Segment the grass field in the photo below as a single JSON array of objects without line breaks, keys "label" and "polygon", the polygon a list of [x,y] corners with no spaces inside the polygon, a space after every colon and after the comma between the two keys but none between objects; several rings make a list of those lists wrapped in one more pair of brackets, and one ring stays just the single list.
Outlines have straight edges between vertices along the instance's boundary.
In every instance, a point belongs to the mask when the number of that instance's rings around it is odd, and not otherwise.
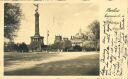
[{"label": "grass field", "polygon": [[64,76],[68,75],[75,76],[94,75],[99,75],[99,53],[93,52],[84,52],[86,53],[81,52],[77,52],[59,53],[13,53],[5,52],[4,61],[4,70],[5,70],[4,74],[7,75],[53,75]]}]

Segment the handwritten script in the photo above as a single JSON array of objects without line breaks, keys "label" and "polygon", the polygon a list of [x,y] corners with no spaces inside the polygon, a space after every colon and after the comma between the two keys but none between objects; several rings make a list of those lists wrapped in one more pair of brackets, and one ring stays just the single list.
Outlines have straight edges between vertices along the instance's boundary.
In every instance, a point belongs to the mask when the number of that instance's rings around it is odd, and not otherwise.
[{"label": "handwritten script", "polygon": [[103,32],[103,38],[101,38],[102,47],[101,50],[102,52],[100,61],[102,66],[101,67],[100,74],[103,75],[118,76],[122,76],[124,74],[123,70],[127,63],[128,63],[127,59],[128,53],[128,34],[126,21],[125,17],[126,17],[121,11],[121,9],[115,8],[108,8],[105,10],[103,22],[101,26],[103,27],[102,34]]}]

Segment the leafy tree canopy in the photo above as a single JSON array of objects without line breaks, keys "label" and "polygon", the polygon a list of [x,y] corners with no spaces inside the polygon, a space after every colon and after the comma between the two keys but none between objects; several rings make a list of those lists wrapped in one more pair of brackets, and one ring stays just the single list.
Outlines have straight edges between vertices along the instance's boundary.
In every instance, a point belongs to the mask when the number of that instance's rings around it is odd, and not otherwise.
[{"label": "leafy tree canopy", "polygon": [[95,39],[95,40],[99,40],[100,38],[100,22],[96,20],[92,22],[89,26],[90,29],[92,34],[93,34],[93,35]]},{"label": "leafy tree canopy", "polygon": [[7,39],[13,40],[13,39],[16,35],[16,33],[19,29],[20,24],[22,17],[22,13],[21,9],[20,4],[16,3],[15,4],[11,3],[5,3],[4,6],[4,37],[9,38]]}]

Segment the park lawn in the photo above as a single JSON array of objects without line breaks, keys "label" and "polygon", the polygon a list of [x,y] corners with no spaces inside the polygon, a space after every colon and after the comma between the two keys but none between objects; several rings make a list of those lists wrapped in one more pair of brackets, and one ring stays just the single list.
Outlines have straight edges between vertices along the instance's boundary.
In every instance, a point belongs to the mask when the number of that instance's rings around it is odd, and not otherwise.
[{"label": "park lawn", "polygon": [[50,53],[52,54],[46,53],[17,53],[9,52],[5,52],[6,54],[4,56],[4,66],[7,66],[14,63],[9,63],[12,61],[38,61],[42,58],[45,59],[50,57],[57,56],[57,53]]},{"label": "park lawn", "polygon": [[[56,76],[56,75],[61,76],[71,75],[72,76],[80,76],[95,75],[99,75],[99,54],[93,54],[91,55],[86,55],[80,56],[74,59],[63,60],[59,61],[55,61],[46,63],[42,63],[38,64],[33,67],[23,69],[19,69],[12,71],[7,71],[3,74],[8,75],[49,75],[47,76],[51,75]],[[44,53],[42,54],[36,54],[36,56],[32,54],[33,55],[27,56],[26,56],[27,58],[22,57],[23,55],[22,56],[18,58],[18,56],[16,55],[12,56],[15,60],[15,56],[16,56],[17,59],[21,61],[29,60],[29,59],[34,61],[37,60],[35,61],[41,60],[39,59],[43,57],[47,59],[48,57],[59,56],[59,54],[55,53]],[[12,63],[6,63],[10,61],[15,61],[13,60],[5,60],[6,64],[5,62],[5,66],[10,66],[8,65]],[[10,56],[6,56],[5,54],[5,59],[8,57],[12,58]],[[61,56],[63,56],[62,54]]]}]

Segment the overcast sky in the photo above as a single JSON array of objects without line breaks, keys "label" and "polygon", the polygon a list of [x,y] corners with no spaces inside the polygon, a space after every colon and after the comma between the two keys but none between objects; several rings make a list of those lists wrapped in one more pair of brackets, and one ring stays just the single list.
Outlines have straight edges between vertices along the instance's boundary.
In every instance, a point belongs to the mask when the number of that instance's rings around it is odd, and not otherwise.
[{"label": "overcast sky", "polygon": [[[80,30],[78,29],[82,29],[82,31],[88,31],[88,27],[87,27],[92,21],[100,19],[99,18],[99,5],[95,3],[43,3],[39,4],[39,6],[40,22],[39,26],[40,30],[40,35],[43,36],[44,36],[44,43],[46,44],[47,29],[48,31],[49,29],[49,35],[50,33],[49,39],[49,43],[53,43],[55,35],[62,35],[64,37],[71,37],[69,36],[74,35]],[[28,44],[30,43],[30,37],[34,35],[35,30],[35,23],[34,25],[35,17],[34,15],[35,11],[35,7],[34,5],[30,3],[25,3],[27,4],[21,4],[21,6],[24,16],[21,23],[20,30],[18,32],[18,36],[19,37],[15,38],[15,42],[20,42],[18,43],[24,42]]]}]

